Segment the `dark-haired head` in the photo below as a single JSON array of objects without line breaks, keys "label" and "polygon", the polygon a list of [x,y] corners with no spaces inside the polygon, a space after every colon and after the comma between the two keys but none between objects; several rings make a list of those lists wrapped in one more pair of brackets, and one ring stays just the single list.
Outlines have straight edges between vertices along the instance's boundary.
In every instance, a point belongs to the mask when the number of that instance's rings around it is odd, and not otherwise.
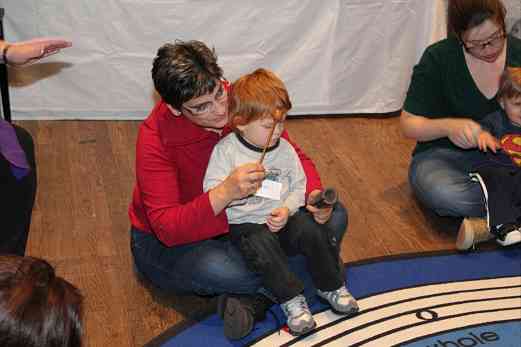
[{"label": "dark-haired head", "polygon": [[182,104],[190,99],[204,95],[212,92],[224,73],[217,63],[217,57],[214,50],[209,49],[203,42],[195,41],[177,41],[173,44],[166,44],[159,48],[153,63],[152,76],[155,88],[164,101],[176,109],[181,110]]},{"label": "dark-haired head", "polygon": [[468,30],[476,27],[490,19],[492,21],[501,29],[506,32],[505,20],[506,10],[501,0],[449,0],[448,9],[448,21],[449,31],[462,41],[464,33]]},{"label": "dark-haired head", "polygon": [[82,296],[77,288],[62,278],[56,276],[53,267],[43,259],[6,255],[0,255],[0,347],[81,347],[82,326],[81,319]]}]

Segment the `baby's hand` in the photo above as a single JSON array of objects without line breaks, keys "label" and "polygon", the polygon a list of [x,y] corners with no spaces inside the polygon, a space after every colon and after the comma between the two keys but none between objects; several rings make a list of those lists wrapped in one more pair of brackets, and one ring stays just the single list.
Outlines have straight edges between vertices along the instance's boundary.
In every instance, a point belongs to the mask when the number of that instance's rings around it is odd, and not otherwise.
[{"label": "baby's hand", "polygon": [[308,201],[306,207],[307,210],[312,214],[315,221],[319,224],[323,224],[327,222],[330,218],[333,210],[333,205],[326,205],[319,208],[311,204],[310,205],[310,201],[315,201],[318,195],[322,193],[320,190],[316,189],[311,192],[308,197]]},{"label": "baby's hand", "polygon": [[490,149],[494,154],[501,146],[498,140],[487,131],[482,130],[478,135],[478,148],[482,151],[487,153],[487,149]]},{"label": "baby's hand", "polygon": [[274,209],[271,213],[270,217],[268,217],[266,224],[271,232],[277,232],[281,230],[286,224],[288,220],[289,216],[289,209],[286,207],[281,207]]}]

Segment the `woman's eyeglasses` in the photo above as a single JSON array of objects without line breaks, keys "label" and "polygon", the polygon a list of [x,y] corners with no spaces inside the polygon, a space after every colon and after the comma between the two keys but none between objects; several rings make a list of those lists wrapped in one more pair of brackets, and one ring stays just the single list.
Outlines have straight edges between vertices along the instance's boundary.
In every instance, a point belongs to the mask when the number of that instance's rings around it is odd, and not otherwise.
[{"label": "woman's eyeglasses", "polygon": [[212,101],[205,102],[201,104],[194,106],[187,106],[183,105],[182,107],[189,112],[195,117],[203,117],[212,113],[216,110],[217,105],[222,105],[227,99],[227,93],[226,88],[223,82],[221,82],[218,87],[217,91],[214,94],[214,100]]},{"label": "woman's eyeglasses", "polygon": [[499,30],[486,40],[482,41],[470,41],[464,42],[462,39],[461,43],[467,52],[474,55],[479,55],[483,51],[489,46],[494,49],[499,49],[503,44],[506,36],[503,30]]}]

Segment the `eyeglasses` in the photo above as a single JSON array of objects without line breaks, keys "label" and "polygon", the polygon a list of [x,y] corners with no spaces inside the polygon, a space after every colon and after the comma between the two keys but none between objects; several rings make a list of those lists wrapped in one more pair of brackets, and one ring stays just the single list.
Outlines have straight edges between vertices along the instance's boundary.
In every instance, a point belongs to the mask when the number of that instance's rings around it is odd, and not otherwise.
[{"label": "eyeglasses", "polygon": [[225,86],[226,81],[220,81],[217,89],[213,96],[215,100],[204,102],[194,106],[190,106],[182,105],[182,107],[189,112],[192,116],[197,117],[203,117],[213,113],[218,105],[222,105],[227,99],[227,89]]},{"label": "eyeglasses", "polygon": [[478,55],[489,46],[494,49],[499,49],[502,45],[506,36],[503,30],[500,29],[489,38],[483,41],[468,41],[466,44],[462,39],[461,43],[467,52],[474,55]]}]

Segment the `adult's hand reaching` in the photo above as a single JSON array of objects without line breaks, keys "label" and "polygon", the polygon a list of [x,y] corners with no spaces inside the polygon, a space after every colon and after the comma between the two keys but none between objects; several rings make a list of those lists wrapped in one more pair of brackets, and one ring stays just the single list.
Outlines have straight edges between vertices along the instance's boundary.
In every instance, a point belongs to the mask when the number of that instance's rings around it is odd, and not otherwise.
[{"label": "adult's hand reaching", "polygon": [[481,126],[476,122],[470,119],[451,119],[449,123],[448,136],[449,140],[457,146],[464,149],[474,148],[478,146],[478,136],[481,131]]},{"label": "adult's hand reaching", "polygon": [[13,43],[9,43],[4,41],[0,43],[0,47],[2,47],[2,52],[5,63],[13,65],[23,65],[28,64],[57,53],[62,49],[67,48],[72,46],[72,42],[61,39],[39,38],[31,40]]}]

